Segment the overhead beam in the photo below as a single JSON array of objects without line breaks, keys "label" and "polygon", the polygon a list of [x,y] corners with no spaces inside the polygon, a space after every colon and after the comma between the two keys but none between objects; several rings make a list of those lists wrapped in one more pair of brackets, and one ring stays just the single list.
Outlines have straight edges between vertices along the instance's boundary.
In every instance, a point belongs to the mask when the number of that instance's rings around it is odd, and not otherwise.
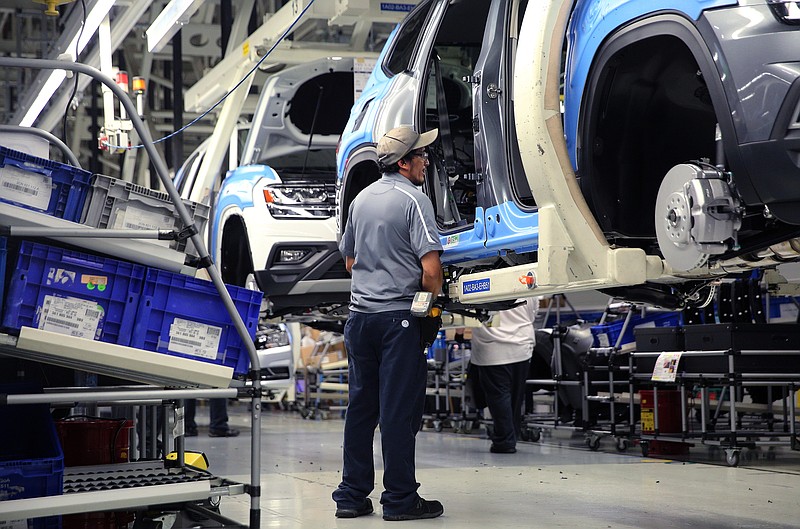
[{"label": "overhead beam", "polygon": [[[248,66],[245,73],[261,59],[260,51],[271,48],[284,33],[288,31],[301,12],[309,6],[311,0],[292,0],[267,19],[264,24],[238,45],[186,92],[185,101],[187,111],[197,111],[209,108],[227,93],[241,79],[234,74],[244,65]],[[310,45],[318,48],[309,48],[298,42],[283,41],[267,60],[269,63],[296,64],[334,55],[352,57],[377,57],[377,53],[369,53],[360,48],[355,48],[352,44],[334,48],[331,44],[314,43]],[[366,19],[375,22],[399,22],[406,13],[382,10],[380,1],[369,0],[369,7],[358,13]],[[334,17],[345,18],[342,12],[337,12],[333,2],[318,1],[309,8],[302,22],[310,20],[329,20]],[[294,27],[298,30],[303,24],[299,24]]]},{"label": "overhead beam", "polygon": [[[138,0],[128,4],[124,12],[115,17],[111,25],[111,48],[116,51],[150,6],[153,0]],[[61,120],[72,91],[62,89],[40,116],[36,126],[51,132]],[[99,68],[100,62],[99,46],[94,46],[82,62],[92,67]],[[78,93],[84,92],[91,80],[88,76],[79,76],[78,83]]]}]

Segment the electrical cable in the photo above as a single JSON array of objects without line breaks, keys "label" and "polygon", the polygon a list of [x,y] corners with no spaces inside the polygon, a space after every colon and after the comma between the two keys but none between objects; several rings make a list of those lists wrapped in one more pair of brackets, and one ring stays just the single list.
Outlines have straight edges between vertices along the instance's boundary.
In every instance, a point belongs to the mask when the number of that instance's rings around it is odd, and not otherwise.
[{"label": "electrical cable", "polygon": [[[177,130],[163,137],[153,141],[154,144],[163,142],[181,133],[202,119],[210,113],[221,104],[247,80],[271,54],[279,44],[283,41],[314,3],[316,0],[311,0],[308,4],[298,15],[295,19],[265,54],[237,84],[213,105],[196,118]],[[107,142],[103,144],[112,150],[123,149],[128,150],[133,149],[144,148],[142,144],[131,146],[116,146]]]},{"label": "electrical cable", "polygon": [[[67,119],[68,113],[76,95],[78,86],[78,78],[79,74],[74,74],[74,82],[72,91],[67,103],[62,123],[62,134],[64,143],[67,144]],[[82,20],[80,29],[76,41],[75,60],[78,61],[78,46],[83,34],[87,17],[87,13],[85,0],[81,0],[82,12]]]}]

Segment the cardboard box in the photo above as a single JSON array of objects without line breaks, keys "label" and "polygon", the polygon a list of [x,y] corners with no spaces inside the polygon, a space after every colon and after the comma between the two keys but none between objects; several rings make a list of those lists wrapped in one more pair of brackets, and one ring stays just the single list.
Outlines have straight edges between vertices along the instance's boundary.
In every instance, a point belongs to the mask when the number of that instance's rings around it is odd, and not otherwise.
[{"label": "cardboard box", "polygon": [[467,327],[465,328],[451,328],[445,329],[446,339],[451,341],[455,340],[456,330],[463,330],[463,340],[471,340],[472,334],[472,327]]},{"label": "cardboard box", "polygon": [[343,341],[330,346],[325,354],[321,354],[323,350],[322,346],[309,345],[301,347],[300,353],[302,365],[308,367],[319,367],[332,362],[336,362],[348,358]]}]

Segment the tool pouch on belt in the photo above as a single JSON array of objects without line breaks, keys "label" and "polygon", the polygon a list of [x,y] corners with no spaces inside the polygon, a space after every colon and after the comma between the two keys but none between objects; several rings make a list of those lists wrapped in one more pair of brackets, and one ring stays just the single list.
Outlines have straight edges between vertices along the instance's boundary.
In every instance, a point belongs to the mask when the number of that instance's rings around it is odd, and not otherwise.
[{"label": "tool pouch on belt", "polygon": [[441,316],[432,317],[430,316],[419,318],[420,324],[420,330],[421,344],[423,348],[428,347],[434,342],[437,336],[438,332],[442,325],[442,321]]}]

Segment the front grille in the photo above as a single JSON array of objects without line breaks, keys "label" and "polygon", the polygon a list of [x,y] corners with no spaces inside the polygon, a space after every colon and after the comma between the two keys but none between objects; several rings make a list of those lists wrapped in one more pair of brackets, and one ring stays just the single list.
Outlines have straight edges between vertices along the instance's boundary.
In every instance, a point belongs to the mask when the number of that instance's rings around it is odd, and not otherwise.
[{"label": "front grille", "polygon": [[338,259],[322,276],[320,279],[349,279],[350,276],[346,269],[343,259]]}]

